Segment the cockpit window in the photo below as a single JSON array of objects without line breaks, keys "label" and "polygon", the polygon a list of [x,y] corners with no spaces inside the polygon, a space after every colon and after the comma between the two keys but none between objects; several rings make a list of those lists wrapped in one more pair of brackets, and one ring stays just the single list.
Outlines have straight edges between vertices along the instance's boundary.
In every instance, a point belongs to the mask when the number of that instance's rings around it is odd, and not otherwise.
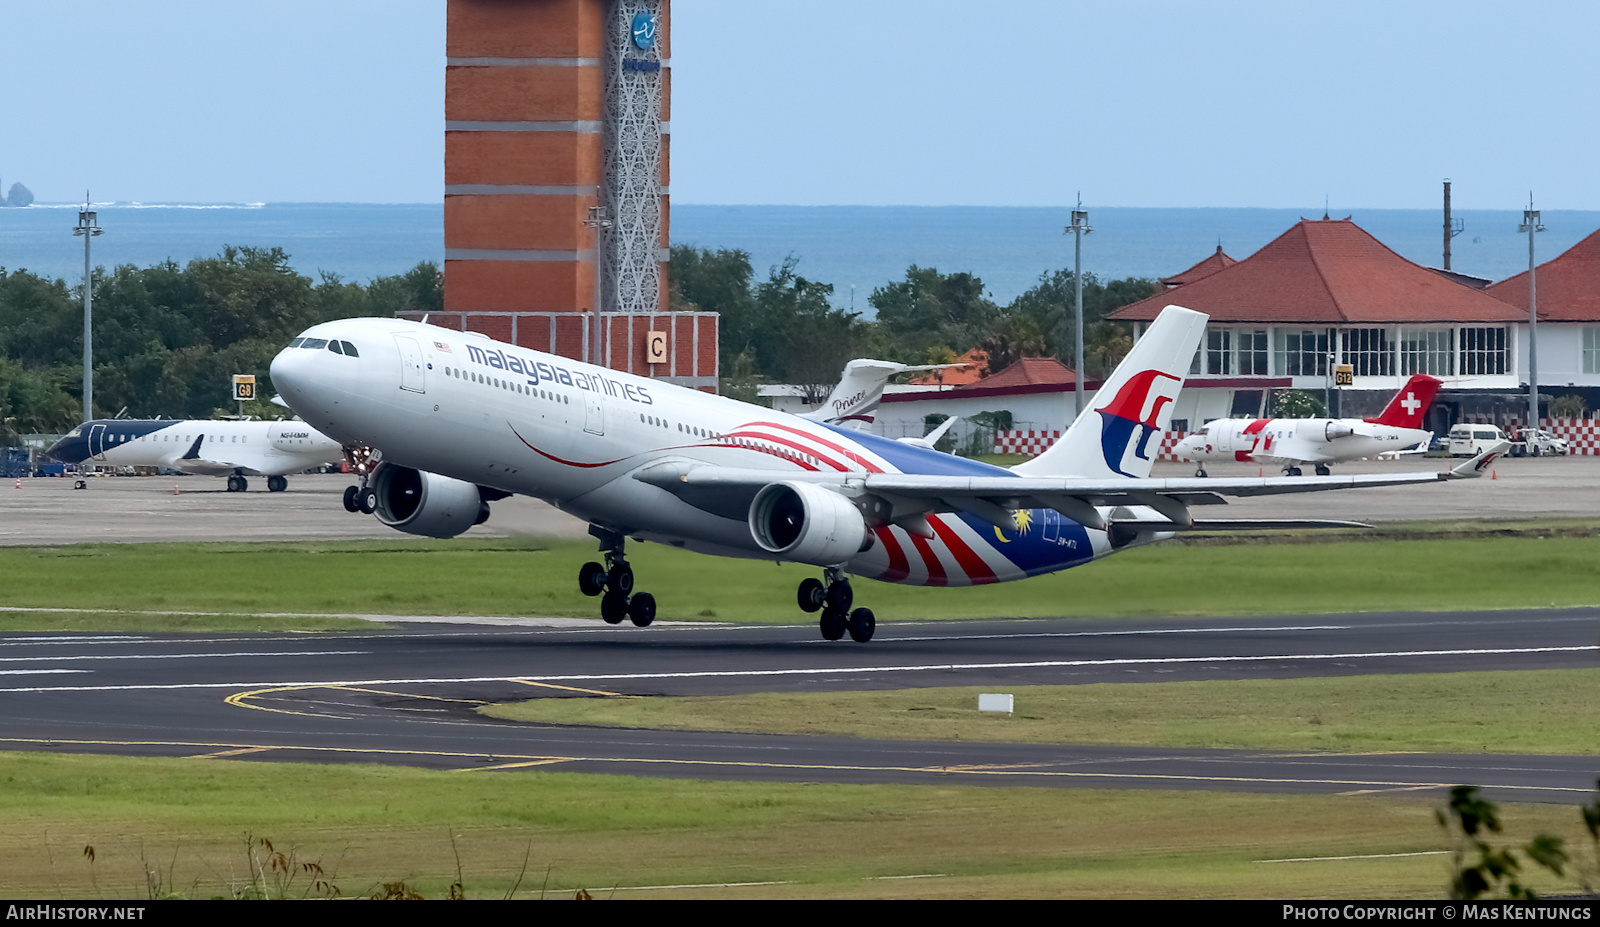
[{"label": "cockpit window", "polygon": [[328,343],[327,339],[306,338],[300,346],[304,349],[318,350],[325,348]]},{"label": "cockpit window", "polygon": [[347,341],[341,341],[340,343],[343,347],[344,351],[343,352],[346,356],[355,357],[359,356],[357,349],[353,344]]},{"label": "cockpit window", "polygon": [[287,347],[291,349],[301,347],[302,342],[306,340],[304,337],[296,337]]},{"label": "cockpit window", "polygon": [[326,348],[333,353],[338,354],[342,354],[343,352],[340,342],[336,340],[330,340]]}]

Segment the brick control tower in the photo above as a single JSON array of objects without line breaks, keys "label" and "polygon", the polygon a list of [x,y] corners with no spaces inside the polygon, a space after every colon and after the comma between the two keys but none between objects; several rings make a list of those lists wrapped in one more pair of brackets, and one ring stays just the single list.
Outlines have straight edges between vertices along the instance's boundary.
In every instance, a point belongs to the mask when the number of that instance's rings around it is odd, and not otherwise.
[{"label": "brick control tower", "polygon": [[[668,240],[668,165],[670,64],[669,0],[448,0],[446,79],[444,312],[429,321],[476,331],[519,345],[703,389],[717,387],[717,314],[666,312]],[[596,209],[603,220],[597,255]]]}]

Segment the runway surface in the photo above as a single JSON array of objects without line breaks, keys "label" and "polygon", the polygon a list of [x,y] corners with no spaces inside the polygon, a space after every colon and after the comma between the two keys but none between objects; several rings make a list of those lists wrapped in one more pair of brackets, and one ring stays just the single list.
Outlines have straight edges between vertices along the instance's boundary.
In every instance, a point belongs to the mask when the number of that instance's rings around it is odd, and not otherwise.
[{"label": "runway surface", "polygon": [[639,629],[565,623],[544,629],[416,625],[394,632],[275,635],[10,635],[0,638],[0,743],[11,749],[324,762],[378,762],[448,769],[543,769],[720,779],[1194,789],[1326,793],[1432,790],[1470,782],[1503,799],[1576,802],[1592,793],[1600,758],[1475,755],[1340,755],[1124,747],[881,741],[845,738],[647,731],[511,723],[480,717],[471,710],[479,703],[536,697],[852,690],[957,685],[995,686],[1597,666],[1600,611],[1582,610],[1108,622],[1069,619],[885,624],[870,645],[822,642],[811,627],[671,626]]}]

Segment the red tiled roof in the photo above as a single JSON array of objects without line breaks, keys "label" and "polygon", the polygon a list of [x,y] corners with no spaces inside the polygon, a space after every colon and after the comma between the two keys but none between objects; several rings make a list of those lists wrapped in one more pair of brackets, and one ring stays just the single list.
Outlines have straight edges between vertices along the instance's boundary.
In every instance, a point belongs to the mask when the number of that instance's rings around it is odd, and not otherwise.
[{"label": "red tiled roof", "polygon": [[1045,385],[1070,385],[1075,383],[1075,374],[1054,358],[1044,357],[1023,357],[1001,371],[981,380],[978,386],[1004,388],[1020,386]]},{"label": "red tiled roof", "polygon": [[1349,219],[1302,220],[1248,258],[1183,286],[1178,293],[1164,292],[1115,311],[1108,318],[1129,321],[1150,321],[1172,301],[1210,315],[1213,322],[1301,323],[1323,325],[1406,322],[1517,322],[1516,310],[1486,294],[1461,285],[1399,256]]},{"label": "red tiled roof", "polygon": [[1163,278],[1159,281],[1170,288],[1194,282],[1220,270],[1238,263],[1238,261],[1225,254],[1220,243],[1214,253],[1183,271],[1170,277]]},{"label": "red tiled roof", "polygon": [[[1536,282],[1539,319],[1556,321],[1600,321],[1600,231],[1596,231],[1557,257],[1537,267]],[[1527,271],[1487,287],[1488,294],[1521,310],[1519,317],[1525,320],[1529,302]]]}]

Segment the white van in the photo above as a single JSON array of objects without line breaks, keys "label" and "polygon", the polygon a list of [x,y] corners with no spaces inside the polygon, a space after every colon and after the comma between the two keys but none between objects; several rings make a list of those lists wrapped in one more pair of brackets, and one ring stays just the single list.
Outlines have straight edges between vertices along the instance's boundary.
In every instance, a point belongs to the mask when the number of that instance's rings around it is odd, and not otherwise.
[{"label": "white van", "polygon": [[1497,426],[1482,424],[1456,424],[1450,430],[1448,436],[1448,450],[1451,455],[1457,457],[1472,457],[1506,439],[1503,433]]}]

